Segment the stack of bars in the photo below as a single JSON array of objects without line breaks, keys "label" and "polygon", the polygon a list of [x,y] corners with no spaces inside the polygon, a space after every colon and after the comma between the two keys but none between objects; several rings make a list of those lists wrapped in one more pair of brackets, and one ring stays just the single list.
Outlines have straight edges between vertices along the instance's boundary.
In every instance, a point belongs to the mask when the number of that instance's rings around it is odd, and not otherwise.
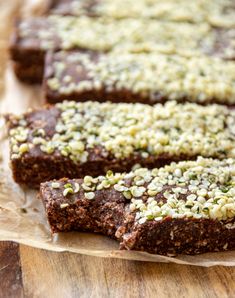
[{"label": "stack of bars", "polygon": [[197,1],[179,0],[125,0],[56,0],[48,2],[48,10],[44,16],[18,21],[10,45],[11,57],[16,76],[24,83],[42,85],[46,101],[51,104],[40,109],[32,110],[20,116],[6,115],[9,130],[11,166],[15,182],[41,190],[39,195],[44,205],[52,233],[77,231],[101,233],[119,241],[121,249],[136,250],[171,256],[179,254],[194,254],[235,249],[235,34],[235,6],[233,0],[201,0]]}]

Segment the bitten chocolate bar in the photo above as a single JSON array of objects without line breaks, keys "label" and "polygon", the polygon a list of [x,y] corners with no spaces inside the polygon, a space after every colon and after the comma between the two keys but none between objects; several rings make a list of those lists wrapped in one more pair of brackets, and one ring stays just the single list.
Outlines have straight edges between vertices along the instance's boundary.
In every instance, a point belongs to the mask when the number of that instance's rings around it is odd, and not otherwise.
[{"label": "bitten chocolate bar", "polygon": [[162,168],[150,170],[141,168],[128,173],[116,174],[109,172],[104,176],[93,177],[87,176],[83,179],[65,179],[52,181],[41,184],[40,191],[40,197],[44,204],[49,224],[53,233],[73,231],[81,231],[98,232],[116,239],[119,241],[121,249],[146,251],[152,253],[174,256],[178,254],[195,254],[235,249],[235,185],[235,167],[234,158],[221,161],[210,159],[198,158],[197,161],[185,161],[171,164]]}]

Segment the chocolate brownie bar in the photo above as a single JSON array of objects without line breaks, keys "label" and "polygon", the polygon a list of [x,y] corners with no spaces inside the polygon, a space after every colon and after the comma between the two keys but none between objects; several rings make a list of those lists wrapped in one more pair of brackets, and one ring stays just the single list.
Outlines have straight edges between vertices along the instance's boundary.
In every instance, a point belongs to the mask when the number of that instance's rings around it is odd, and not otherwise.
[{"label": "chocolate brownie bar", "polygon": [[222,60],[218,58],[202,57],[185,57],[173,55],[169,56],[160,54],[133,54],[129,53],[120,55],[115,53],[97,54],[99,53],[83,53],[75,51],[70,52],[60,51],[61,52],[49,53],[46,59],[44,81],[45,94],[48,102],[53,103],[69,100],[84,101],[88,100],[120,102],[139,102],[147,104],[154,104],[158,102],[165,102],[171,100],[182,102],[190,101],[202,104],[217,103],[235,106],[235,79],[234,62]]},{"label": "chocolate brownie bar", "polygon": [[83,179],[65,179],[43,183],[40,187],[40,197],[44,204],[49,224],[53,233],[73,231],[89,231],[102,233],[117,239],[122,249],[146,251],[152,253],[173,256],[180,254],[197,254],[207,252],[230,250],[235,249],[235,165],[234,159],[221,160],[205,159],[200,157],[195,161],[184,161],[171,164],[162,168],[150,170],[142,168],[137,169],[127,174],[114,174],[110,171],[104,176],[93,177],[87,176]]},{"label": "chocolate brownie bar", "polygon": [[65,15],[74,15],[78,16],[85,15],[96,17],[101,16],[106,16],[118,19],[131,17],[132,18],[139,18],[156,19],[168,21],[180,22],[184,21],[194,23],[207,22],[215,26],[224,27],[235,26],[234,16],[235,8],[234,0],[227,0],[223,1],[219,0],[195,1],[182,0],[178,1],[172,0],[159,1],[133,0],[84,0],[56,0],[52,1],[50,13]]},{"label": "chocolate brownie bar", "polygon": [[17,74],[20,79],[31,82],[38,80],[38,76],[43,73],[43,63],[45,53],[49,50],[61,50],[78,49],[99,51],[106,52],[116,49],[120,54],[126,51],[133,52],[150,52],[154,51],[166,54],[178,54],[182,56],[196,56],[204,54],[209,55],[218,56],[225,59],[234,59],[235,55],[234,36],[235,29],[224,30],[211,28],[208,24],[198,24],[180,23],[175,26],[175,23],[167,22],[161,22],[154,20],[128,19],[114,20],[106,18],[91,18],[84,16],[79,18],[68,16],[50,16],[43,18],[36,18],[24,20],[18,23],[11,44],[11,57],[17,66]]},{"label": "chocolate brownie bar", "polygon": [[184,105],[173,102],[168,102],[164,105],[158,104],[154,106],[139,104],[118,104],[91,102],[79,103],[66,101],[54,106],[32,111],[20,116],[8,116],[9,131],[11,154],[11,165],[15,182],[32,186],[37,186],[41,182],[64,177],[73,178],[80,178],[86,175],[96,176],[104,173],[109,169],[117,172],[128,171],[136,164],[151,168],[161,166],[176,161],[194,159],[198,156],[211,157],[222,159],[228,157],[235,158],[235,134],[234,130],[235,118],[235,111],[222,106],[212,105],[206,107],[190,103]]}]

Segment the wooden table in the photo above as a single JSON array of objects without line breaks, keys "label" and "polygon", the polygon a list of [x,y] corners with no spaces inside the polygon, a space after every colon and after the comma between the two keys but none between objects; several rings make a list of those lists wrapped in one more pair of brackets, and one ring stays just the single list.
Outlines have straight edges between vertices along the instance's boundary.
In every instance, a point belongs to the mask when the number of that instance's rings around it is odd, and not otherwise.
[{"label": "wooden table", "polygon": [[203,268],[199,267],[168,264],[136,262],[123,260],[109,259],[105,259],[69,253],[54,253],[8,242],[0,242],[0,296],[5,298],[12,297],[16,298],[21,297],[41,297],[54,298],[67,297],[71,298],[76,297],[161,297],[194,297],[198,298],[205,297],[235,297],[235,267],[219,267]]}]

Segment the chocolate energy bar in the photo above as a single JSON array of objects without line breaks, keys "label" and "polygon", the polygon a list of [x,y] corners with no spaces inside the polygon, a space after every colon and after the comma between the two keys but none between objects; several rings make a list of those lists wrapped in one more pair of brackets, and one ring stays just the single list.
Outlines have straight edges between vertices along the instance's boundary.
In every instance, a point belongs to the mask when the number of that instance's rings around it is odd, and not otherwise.
[{"label": "chocolate energy bar", "polygon": [[160,102],[162,103],[171,100],[175,100],[179,102],[196,102],[200,104],[207,104],[216,103],[235,106],[235,79],[234,62],[230,61],[225,61],[219,58],[211,58],[206,56],[200,57],[184,57],[176,55],[150,54],[134,54],[128,53],[120,55],[116,53],[108,53],[104,54],[92,53],[87,53],[75,51],[69,52],[62,51],[48,54],[46,61],[44,81],[45,96],[50,104],[67,100],[85,101],[89,100],[119,102],[138,102],[152,105]]},{"label": "chocolate energy bar", "polygon": [[63,179],[42,183],[40,189],[40,197],[44,204],[49,224],[53,233],[73,231],[82,231],[97,232],[115,238],[119,241],[121,249],[145,251],[158,254],[173,256],[180,254],[195,254],[235,249],[235,166],[234,159],[221,160],[205,159],[200,157],[195,161],[185,161],[171,164],[161,168],[150,170],[142,168],[126,173],[120,174],[109,172],[104,176],[93,177],[87,176],[83,179]]},{"label": "chocolate energy bar", "polygon": [[70,178],[80,178],[86,175],[97,176],[103,174],[108,170],[119,172],[130,171],[134,165],[139,164],[144,167],[153,168],[168,164],[173,161],[190,160],[197,158],[197,156],[210,157],[222,159],[235,157],[235,134],[234,130],[235,116],[234,111],[223,106],[213,105],[204,107],[196,104],[188,103],[184,105],[173,102],[169,102],[165,105],[158,104],[151,106],[140,104],[121,104],[90,102],[83,103],[65,102],[33,111],[20,116],[11,115],[6,118],[8,123],[11,153],[10,154],[13,176],[16,182],[30,186],[38,186],[41,182],[65,177]]},{"label": "chocolate energy bar", "polygon": [[233,60],[235,56],[234,35],[235,29],[231,28],[227,30],[213,28],[206,23],[200,24],[179,23],[176,27],[174,22],[161,22],[154,20],[130,19],[126,19],[116,20],[108,18],[90,18],[86,16],[79,17],[63,16],[58,16],[53,16],[29,19],[21,21],[17,24],[11,44],[10,50],[12,59],[14,63],[16,75],[23,81],[31,83],[40,82],[42,78],[45,53],[49,50],[67,50],[71,49],[100,51],[105,52],[114,50],[120,53],[129,52],[156,52],[169,55],[176,54],[183,56],[194,56],[203,55],[216,56],[226,59]]}]

